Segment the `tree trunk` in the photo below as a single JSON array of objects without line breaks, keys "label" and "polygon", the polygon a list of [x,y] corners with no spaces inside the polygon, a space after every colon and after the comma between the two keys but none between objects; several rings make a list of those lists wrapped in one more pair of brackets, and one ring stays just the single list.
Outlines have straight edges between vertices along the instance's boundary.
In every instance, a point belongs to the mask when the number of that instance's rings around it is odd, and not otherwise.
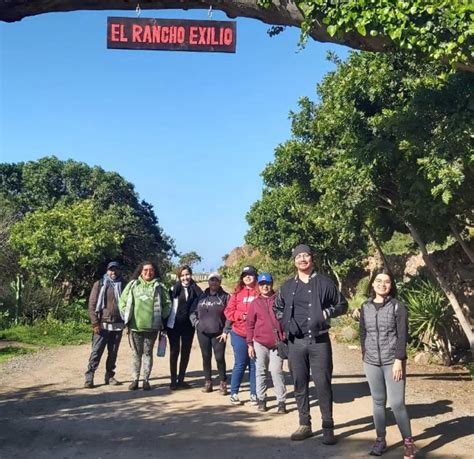
[{"label": "tree trunk", "polygon": [[425,244],[415,227],[409,222],[405,220],[405,224],[409,230],[414,240],[420,248],[423,259],[427,267],[431,272],[445,294],[449,301],[462,328],[470,344],[471,353],[474,353],[474,335],[471,326],[466,318],[458,301],[455,295],[434,263],[428,252]]},{"label": "tree trunk", "polygon": [[455,238],[462,248],[468,257],[471,263],[474,263],[474,254],[473,252],[461,236],[454,222],[452,220],[449,224],[449,225],[453,234]]},{"label": "tree trunk", "polygon": [[16,278],[15,293],[15,325],[18,325],[19,321],[19,315],[21,310],[22,302],[23,279],[21,274],[17,274]]},{"label": "tree trunk", "polygon": [[364,226],[378,253],[383,262],[385,267],[391,271],[392,271],[391,267],[375,235],[371,230],[368,225],[364,225]]},{"label": "tree trunk", "polygon": [[[0,21],[12,22],[17,21],[29,16],[53,12],[65,12],[83,10],[121,10],[134,11],[139,2],[142,10],[155,10],[178,9],[182,10],[195,9],[207,10],[211,7],[224,12],[231,18],[242,17],[257,19],[267,24],[300,27],[303,16],[295,1],[279,0],[273,2],[270,8],[262,8],[257,0],[149,0],[140,2],[127,0],[37,0],[33,1],[21,0],[5,0],[0,3]],[[322,20],[316,22],[309,34],[315,41],[340,44],[359,50],[378,52],[392,52],[397,49],[395,43],[387,36],[380,35],[374,36],[368,34],[364,36],[355,31],[347,32],[342,35],[329,36],[326,27]],[[465,64],[460,63],[456,65],[457,69],[474,72],[474,65],[470,62]]]},{"label": "tree trunk", "polygon": [[340,277],[337,272],[334,268],[330,261],[328,259],[328,264],[331,269],[331,270],[336,278],[338,285],[338,289],[340,293],[342,290],[342,283]]}]

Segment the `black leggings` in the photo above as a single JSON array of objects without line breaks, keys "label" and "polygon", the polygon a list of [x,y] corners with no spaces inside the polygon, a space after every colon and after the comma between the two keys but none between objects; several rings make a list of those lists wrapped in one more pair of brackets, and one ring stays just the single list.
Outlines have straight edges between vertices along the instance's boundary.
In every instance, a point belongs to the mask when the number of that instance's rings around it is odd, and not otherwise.
[{"label": "black leggings", "polygon": [[[167,333],[170,345],[170,374],[172,383],[180,382],[184,381],[186,371],[188,364],[194,336],[194,329],[190,322],[188,322],[183,325],[176,323],[173,329],[167,329]],[[177,371],[177,365],[178,359],[180,352],[181,354],[179,369],[179,375]]]},{"label": "black leggings", "polygon": [[226,372],[225,351],[226,343],[217,339],[220,334],[209,334],[198,331],[197,335],[201,350],[202,355],[204,376],[206,381],[210,381],[212,378],[212,366],[211,362],[212,358],[212,350],[214,350],[214,354],[217,366],[220,381],[225,382],[226,380]]}]

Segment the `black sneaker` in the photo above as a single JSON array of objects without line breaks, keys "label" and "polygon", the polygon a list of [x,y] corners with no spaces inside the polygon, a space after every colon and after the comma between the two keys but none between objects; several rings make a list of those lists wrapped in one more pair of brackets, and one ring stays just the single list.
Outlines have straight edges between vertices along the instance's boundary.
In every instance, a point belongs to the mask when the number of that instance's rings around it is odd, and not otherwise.
[{"label": "black sneaker", "polygon": [[171,382],[169,386],[170,390],[174,391],[177,390],[178,390],[178,384],[176,382],[172,382],[172,384]]},{"label": "black sneaker", "polygon": [[387,447],[387,444],[385,438],[379,437],[377,437],[371,450],[368,455],[377,456],[381,456],[385,451]]},{"label": "black sneaker", "polygon": [[258,411],[265,412],[267,411],[266,401],[264,400],[258,400],[257,405],[257,407]]},{"label": "black sneaker", "polygon": [[287,414],[286,405],[286,403],[284,402],[279,402],[278,405],[277,414]]},{"label": "black sneaker", "polygon": [[313,433],[312,432],[311,426],[307,425],[300,425],[299,427],[290,437],[292,441],[301,441],[306,439],[312,437]]},{"label": "black sneaker", "polygon": [[128,387],[129,390],[137,390],[139,386],[139,384],[138,380],[133,380],[135,381],[132,381]]},{"label": "black sneaker", "polygon": [[149,382],[145,380],[144,382],[143,380],[143,390],[145,391],[149,391],[151,390],[151,386]]},{"label": "black sneaker", "polygon": [[84,388],[90,389],[94,388],[94,384],[93,381],[85,381],[84,386]]},{"label": "black sneaker", "polygon": [[193,387],[191,385],[184,381],[181,381],[177,383],[177,389],[179,390],[183,390],[192,389]]},{"label": "black sneaker", "polygon": [[120,382],[112,376],[113,377],[107,378],[105,380],[105,385],[110,385],[117,386],[123,384]]},{"label": "black sneaker", "polygon": [[332,428],[323,428],[323,436],[322,443],[326,445],[334,445],[336,442],[336,438],[334,434],[334,429]]}]

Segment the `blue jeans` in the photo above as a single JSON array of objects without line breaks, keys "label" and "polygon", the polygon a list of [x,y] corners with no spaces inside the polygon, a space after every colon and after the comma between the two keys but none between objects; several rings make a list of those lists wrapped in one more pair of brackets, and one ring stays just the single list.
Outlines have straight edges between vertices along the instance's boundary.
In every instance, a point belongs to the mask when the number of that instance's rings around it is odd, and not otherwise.
[{"label": "blue jeans", "polygon": [[231,331],[231,342],[234,354],[234,364],[231,377],[231,394],[238,394],[240,387],[246,368],[249,367],[249,372],[250,392],[252,395],[256,395],[256,378],[255,359],[250,359],[248,355],[248,349],[245,337],[240,336],[233,331]]}]

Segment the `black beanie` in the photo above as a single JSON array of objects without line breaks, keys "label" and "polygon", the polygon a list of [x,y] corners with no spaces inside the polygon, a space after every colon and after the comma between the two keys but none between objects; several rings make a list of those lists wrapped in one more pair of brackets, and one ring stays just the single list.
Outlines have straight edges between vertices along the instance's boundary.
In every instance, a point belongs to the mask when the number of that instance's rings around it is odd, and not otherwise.
[{"label": "black beanie", "polygon": [[292,253],[292,257],[295,258],[298,254],[305,253],[312,255],[313,253],[310,247],[304,244],[300,244],[294,248]]}]

